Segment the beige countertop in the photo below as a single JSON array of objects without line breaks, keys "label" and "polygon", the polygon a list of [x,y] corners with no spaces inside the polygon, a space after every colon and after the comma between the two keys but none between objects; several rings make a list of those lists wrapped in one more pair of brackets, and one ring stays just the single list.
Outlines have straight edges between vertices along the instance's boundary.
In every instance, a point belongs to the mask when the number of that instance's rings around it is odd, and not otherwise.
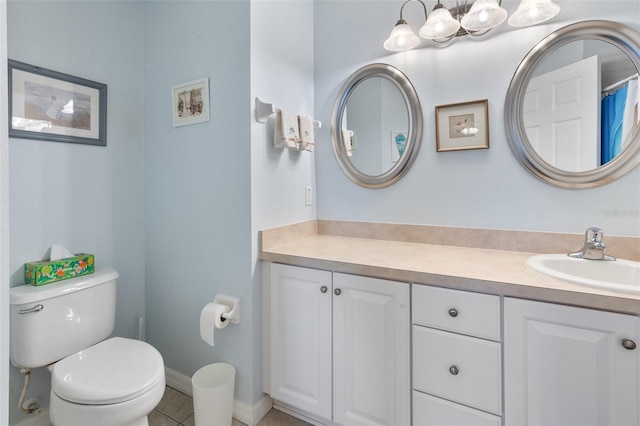
[{"label": "beige countertop", "polygon": [[275,245],[265,244],[263,234],[260,255],[261,260],[319,269],[395,280],[419,284],[426,284],[471,291],[608,310],[613,311],[640,314],[640,296],[610,292],[581,286],[548,277],[528,269],[525,264],[526,259],[538,253],[431,244],[314,234],[304,232],[286,241],[277,241]]}]

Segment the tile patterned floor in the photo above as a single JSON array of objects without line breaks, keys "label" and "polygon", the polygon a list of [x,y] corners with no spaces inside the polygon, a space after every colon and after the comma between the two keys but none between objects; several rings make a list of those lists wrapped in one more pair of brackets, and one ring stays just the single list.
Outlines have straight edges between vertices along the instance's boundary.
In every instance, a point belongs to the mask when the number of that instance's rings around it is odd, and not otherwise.
[{"label": "tile patterned floor", "polygon": [[[165,393],[161,401],[152,413],[148,415],[149,426],[195,426],[193,411],[193,402],[191,397],[170,387],[166,387]],[[277,410],[273,409],[256,425],[259,426],[311,426],[303,421]],[[234,419],[231,426],[245,426],[244,424]]]}]

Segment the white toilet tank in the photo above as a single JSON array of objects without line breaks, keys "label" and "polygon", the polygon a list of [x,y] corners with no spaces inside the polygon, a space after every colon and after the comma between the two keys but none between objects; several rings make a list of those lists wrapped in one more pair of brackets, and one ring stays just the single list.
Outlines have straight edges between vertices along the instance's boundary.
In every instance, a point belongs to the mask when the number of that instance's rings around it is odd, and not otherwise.
[{"label": "white toilet tank", "polygon": [[93,274],[41,286],[23,285],[10,288],[10,359],[15,366],[32,368],[45,366],[69,355],[91,346],[107,338],[113,330],[115,322],[116,290],[116,280],[120,274],[110,268],[97,268]]}]

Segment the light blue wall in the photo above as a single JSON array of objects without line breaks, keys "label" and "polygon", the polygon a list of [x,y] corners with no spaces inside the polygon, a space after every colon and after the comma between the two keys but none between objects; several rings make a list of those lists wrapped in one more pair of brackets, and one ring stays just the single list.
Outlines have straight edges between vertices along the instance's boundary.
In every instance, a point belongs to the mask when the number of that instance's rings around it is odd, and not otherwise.
[{"label": "light blue wall", "polygon": [[[42,258],[52,244],[62,244],[72,251],[95,253],[97,265],[111,265],[120,272],[115,334],[123,336],[136,336],[137,316],[144,314],[144,176],[143,172],[144,106],[142,16],[142,4],[134,2],[45,2],[12,0],[8,2],[8,58],[108,84],[107,147],[100,147],[19,139],[10,139],[10,261],[11,285],[22,283],[22,266],[24,262]],[[50,375],[44,368],[34,372],[29,395],[40,398],[44,406],[48,405]],[[9,403],[11,424],[23,418],[17,411],[17,401],[22,385],[22,376],[12,366]]]},{"label": "light blue wall", "polygon": [[[452,226],[582,233],[589,226],[602,226],[607,234],[640,236],[640,167],[615,182],[599,188],[584,190],[560,189],[539,181],[519,165],[509,148],[503,124],[504,100],[511,77],[522,59],[536,43],[554,30],[578,20],[607,19],[622,22],[640,31],[640,1],[557,1],[562,7],[560,14],[549,23],[524,29],[513,29],[506,24],[477,39],[457,39],[447,48],[429,47],[392,55],[381,47],[398,18],[400,3],[396,1],[318,0],[315,4],[314,28],[315,74],[315,114],[327,121],[339,89],[349,75],[363,65],[374,62],[385,62],[396,66],[407,75],[415,86],[421,101],[425,123],[422,146],[413,167],[402,180],[390,187],[378,190],[361,188],[347,179],[338,168],[330,147],[328,130],[323,130],[324,143],[319,144],[316,154],[318,217],[324,219],[351,220]],[[489,99],[490,150],[482,150],[437,153],[435,149],[435,106],[477,100]],[[417,30],[425,19],[419,3],[409,3],[404,10],[404,18]],[[504,0],[503,6],[511,13],[519,3],[514,0]]]},{"label": "light blue wall", "polygon": [[[147,340],[161,351],[168,368],[188,376],[204,365],[219,361],[229,362],[237,368],[236,399],[252,404],[253,321],[251,275],[251,137],[249,124],[251,117],[250,82],[250,10],[248,1],[144,2],[145,68],[145,145],[147,283],[146,292]],[[210,122],[175,128],[172,124],[170,87],[201,78],[210,78],[210,102],[212,114]],[[215,347],[210,347],[199,338],[199,319],[201,310],[218,293],[239,297],[242,305],[241,323],[215,332]]]},{"label": "light blue wall", "polygon": [[[253,287],[252,307],[254,318],[253,332],[254,382],[253,397],[255,403],[261,396],[262,384],[262,309],[263,285],[261,264],[258,260],[258,232],[263,229],[315,219],[316,206],[315,195],[311,206],[305,206],[305,187],[310,186],[315,194],[315,153],[277,149],[273,148],[274,116],[270,117],[266,123],[258,123],[252,115],[251,124],[252,251]],[[260,97],[263,101],[273,103],[275,107],[290,111],[300,115],[314,116],[313,64],[313,1],[251,1],[251,100]]]}]

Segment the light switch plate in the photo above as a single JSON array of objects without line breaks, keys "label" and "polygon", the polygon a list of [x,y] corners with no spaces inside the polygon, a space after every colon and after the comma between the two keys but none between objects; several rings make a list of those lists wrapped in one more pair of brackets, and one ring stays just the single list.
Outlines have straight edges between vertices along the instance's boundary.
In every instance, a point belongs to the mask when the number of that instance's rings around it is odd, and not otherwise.
[{"label": "light switch plate", "polygon": [[311,206],[312,204],[312,188],[311,186],[307,186],[305,189],[305,206]]}]

